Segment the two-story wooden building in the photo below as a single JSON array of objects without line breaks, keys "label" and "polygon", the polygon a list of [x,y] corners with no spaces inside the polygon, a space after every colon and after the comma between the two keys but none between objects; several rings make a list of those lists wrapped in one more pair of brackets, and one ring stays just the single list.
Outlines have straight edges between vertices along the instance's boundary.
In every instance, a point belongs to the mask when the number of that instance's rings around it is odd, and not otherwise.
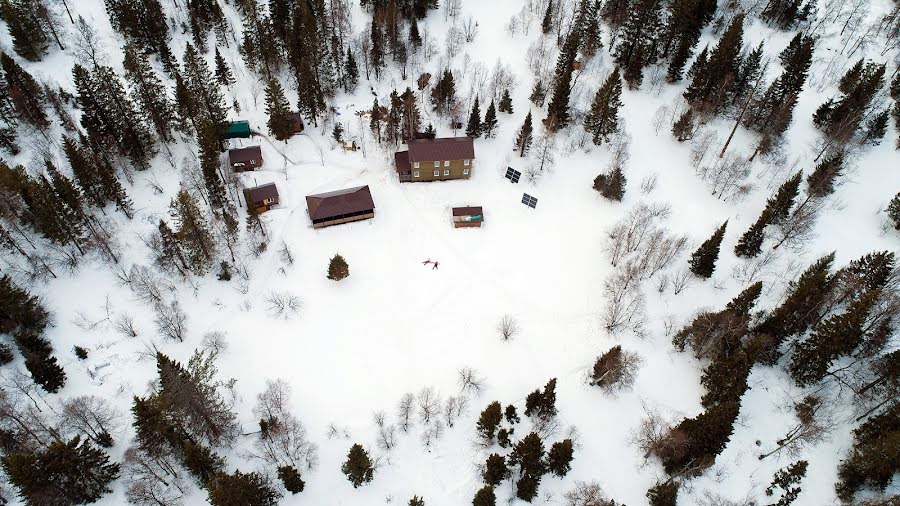
[{"label": "two-story wooden building", "polygon": [[474,147],[473,140],[468,137],[458,137],[456,138],[417,139],[412,139],[407,142],[408,150],[397,152],[395,156],[395,163],[400,182],[435,181],[470,178],[474,165]]}]

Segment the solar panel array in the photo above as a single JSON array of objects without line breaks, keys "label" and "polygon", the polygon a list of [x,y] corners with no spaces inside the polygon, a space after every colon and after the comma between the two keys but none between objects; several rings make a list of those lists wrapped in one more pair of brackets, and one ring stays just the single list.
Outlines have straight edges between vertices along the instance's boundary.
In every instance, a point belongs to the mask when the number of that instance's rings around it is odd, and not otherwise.
[{"label": "solar panel array", "polygon": [[518,183],[521,175],[521,172],[514,169],[508,166],[505,176],[508,179],[513,183]]},{"label": "solar panel array", "polygon": [[526,193],[523,193],[522,202],[524,204],[532,208],[536,208],[537,201],[538,201],[536,197],[531,196]]}]

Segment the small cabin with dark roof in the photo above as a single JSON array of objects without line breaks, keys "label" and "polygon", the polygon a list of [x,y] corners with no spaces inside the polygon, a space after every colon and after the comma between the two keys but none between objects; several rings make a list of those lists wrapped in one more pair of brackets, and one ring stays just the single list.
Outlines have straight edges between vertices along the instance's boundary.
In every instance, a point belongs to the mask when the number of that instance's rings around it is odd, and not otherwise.
[{"label": "small cabin with dark roof", "polygon": [[304,125],[302,117],[299,112],[292,112],[291,114],[292,118],[293,132],[294,135],[304,132]]},{"label": "small cabin with dark roof", "polygon": [[260,146],[249,146],[251,147],[230,149],[228,153],[229,157],[229,162],[232,168],[237,172],[252,171],[262,167],[263,161]]},{"label": "small cabin with dark roof", "polygon": [[421,181],[434,181],[470,178],[474,164],[474,147],[473,140],[468,137],[458,137],[456,138],[419,139],[412,139],[407,142],[408,150],[395,153],[395,164],[400,182]]},{"label": "small cabin with dark roof", "polygon": [[306,197],[309,215],[314,228],[321,228],[334,225],[374,218],[375,214],[375,207],[368,185],[308,196]]},{"label": "small cabin with dark roof", "polygon": [[247,188],[243,191],[248,208],[255,210],[256,213],[262,213],[271,209],[271,207],[279,204],[279,195],[275,183],[268,183],[257,187]]},{"label": "small cabin with dark roof", "polygon": [[224,133],[224,139],[243,138],[251,138],[251,129],[248,121],[244,120],[238,120],[227,123]]},{"label": "small cabin with dark roof", "polygon": [[452,219],[454,228],[466,228],[481,227],[484,221],[484,214],[481,206],[472,206],[468,207],[462,207],[452,208]]}]

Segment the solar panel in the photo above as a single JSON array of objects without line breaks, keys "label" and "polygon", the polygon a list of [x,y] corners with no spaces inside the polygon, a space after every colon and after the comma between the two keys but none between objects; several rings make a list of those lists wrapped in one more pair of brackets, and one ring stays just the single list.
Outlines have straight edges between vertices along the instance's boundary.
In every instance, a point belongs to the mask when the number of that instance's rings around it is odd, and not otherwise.
[{"label": "solar panel", "polygon": [[518,183],[521,175],[521,172],[514,169],[508,166],[505,176],[508,179],[513,183]]},{"label": "solar panel", "polygon": [[524,204],[532,208],[536,208],[537,201],[538,201],[536,197],[531,196],[526,193],[523,193],[522,202]]}]

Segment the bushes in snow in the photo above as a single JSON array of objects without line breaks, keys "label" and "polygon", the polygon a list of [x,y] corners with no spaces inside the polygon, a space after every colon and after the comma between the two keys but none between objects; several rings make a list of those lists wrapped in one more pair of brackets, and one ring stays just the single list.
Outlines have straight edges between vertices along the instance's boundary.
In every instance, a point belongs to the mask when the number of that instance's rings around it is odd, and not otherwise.
[{"label": "bushes in snow", "polygon": [[347,263],[341,255],[337,254],[330,260],[328,271],[327,279],[338,281],[343,279],[349,276],[349,267]]}]

